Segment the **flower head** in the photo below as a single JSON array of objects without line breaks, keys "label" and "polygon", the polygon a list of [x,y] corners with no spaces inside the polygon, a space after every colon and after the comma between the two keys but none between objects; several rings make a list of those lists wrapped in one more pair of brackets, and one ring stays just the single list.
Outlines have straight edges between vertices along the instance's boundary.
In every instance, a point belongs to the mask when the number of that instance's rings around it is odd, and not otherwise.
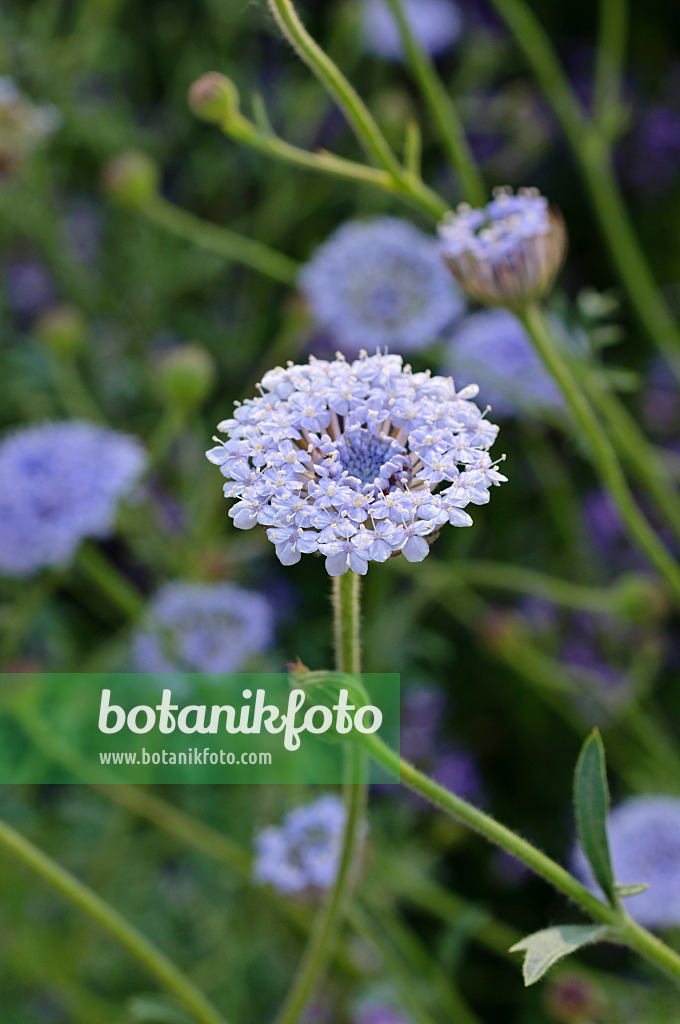
[{"label": "flower head", "polygon": [[309,804],[297,807],[288,813],[280,827],[269,826],[257,834],[255,861],[253,872],[255,881],[260,884],[270,884],[282,894],[297,894],[310,890],[323,890],[331,887],[337,874],[346,815],[343,801],[335,795],[326,795]]},{"label": "flower head", "polygon": [[206,454],[227,479],[225,497],[237,499],[229,513],[238,529],[264,525],[282,564],[296,564],[303,553],[321,552],[330,576],[342,575],[349,569],[364,575],[370,561],[382,561],[401,552],[409,561],[421,561],[428,554],[428,543],[445,523],[465,527],[473,522],[463,509],[469,504],[486,504],[490,486],[504,481],[488,453],[498,431],[469,399],[477,393],[476,385],[456,393],[452,379],[412,372],[397,355],[362,355],[355,362],[315,360],[269,371],[260,383],[261,395],[236,407],[234,417],[218,425],[229,437]]},{"label": "flower head", "polygon": [[439,231],[442,254],[456,279],[469,297],[483,305],[517,306],[545,295],[551,287],[562,263],[566,247],[566,234],[561,214],[535,189],[521,189],[515,194],[510,189],[502,188],[495,191],[493,200],[483,208],[473,208],[463,203],[440,223]]},{"label": "flower head", "polygon": [[271,644],[273,635],[273,613],[268,601],[262,595],[228,583],[211,584],[180,582],[170,582],[161,587],[152,598],[148,606],[145,621],[133,638],[133,659],[137,671],[162,673],[183,670],[198,672],[228,673],[240,670],[249,656],[262,652]]},{"label": "flower head", "polygon": [[348,356],[354,356],[363,348],[370,350],[385,346],[403,352],[422,348],[433,341],[463,311],[463,301],[457,288],[443,265],[435,242],[410,223],[396,218],[384,217],[365,222],[352,221],[339,228],[317,250],[300,275],[300,285],[318,322],[327,328]]},{"label": "flower head", "polygon": [[[432,55],[442,53],[459,39],[463,28],[462,12],[454,0],[404,0],[403,5],[405,15],[413,32],[421,46]],[[386,0],[363,0],[363,30],[365,46],[369,51],[387,59],[400,60],[404,59],[404,49],[398,25]]]},{"label": "flower head", "polygon": [[476,312],[465,317],[452,335],[447,366],[457,379],[484,378],[484,397],[492,407],[495,416],[509,417],[525,412],[551,411],[562,407],[563,403],[561,393],[536,352],[520,321],[507,309],[489,309]]},{"label": "flower head", "polygon": [[60,123],[61,118],[56,108],[50,104],[36,105],[21,93],[13,79],[8,76],[0,76],[0,178],[12,172],[39,144],[56,130]]},{"label": "flower head", "polygon": [[11,434],[0,443],[0,572],[17,577],[30,576],[43,567],[67,565],[83,538],[88,537],[104,538],[112,532],[118,504],[131,490],[144,469],[146,454],[136,439],[99,426],[77,421],[65,421],[28,427]]},{"label": "flower head", "polygon": [[[647,890],[626,900],[626,908],[632,917],[642,925],[655,929],[680,925],[680,887],[677,882],[680,875],[680,799],[666,796],[641,796],[626,800],[612,811],[609,820],[609,839],[615,878],[619,884],[648,884]],[[594,892],[597,888],[581,847],[577,847],[573,854],[574,868]]]}]

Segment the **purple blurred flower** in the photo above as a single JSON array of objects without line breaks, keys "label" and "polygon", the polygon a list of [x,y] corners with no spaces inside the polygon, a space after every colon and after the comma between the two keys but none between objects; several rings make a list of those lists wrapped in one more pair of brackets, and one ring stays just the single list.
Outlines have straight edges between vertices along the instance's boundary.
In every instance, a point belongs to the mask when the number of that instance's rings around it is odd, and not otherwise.
[{"label": "purple blurred flower", "polygon": [[463,311],[465,303],[439,255],[436,242],[410,223],[393,217],[383,217],[368,221],[351,221],[338,228],[315,252],[300,274],[300,285],[319,324],[328,329],[347,354],[355,356],[362,348],[374,353],[377,348],[388,346],[392,351],[403,352],[420,349],[434,341]]},{"label": "purple blurred flower", "polygon": [[102,538],[111,535],[119,502],[130,493],[146,465],[146,454],[136,439],[99,426],[75,421],[65,421],[23,428],[4,438],[0,444],[0,571],[15,577],[31,576],[45,566],[67,566],[82,540],[88,537]]},{"label": "purple blurred flower", "polygon": [[489,309],[476,312],[465,317],[452,335],[449,347],[446,368],[462,383],[477,376],[481,382],[481,399],[491,405],[495,414],[501,417],[513,416],[526,412],[561,409],[563,404],[561,393],[543,365],[521,323],[512,313],[504,309]]},{"label": "purple blurred flower", "polygon": [[91,263],[96,260],[100,250],[103,227],[102,213],[98,205],[93,201],[82,198],[77,198],[70,203],[64,219],[64,229],[68,245],[78,260],[86,264]]},{"label": "purple blurred flower", "polygon": [[[414,34],[424,49],[433,56],[443,52],[458,40],[463,30],[463,16],[459,6],[452,0],[402,0],[405,15]],[[386,0],[364,0],[362,9],[364,41],[367,50],[384,58],[403,61],[405,54],[398,25]]]},{"label": "purple blurred flower", "polygon": [[7,264],[5,271],[5,290],[8,303],[17,314],[24,316],[33,316],[43,311],[56,301],[56,290],[50,274],[42,264],[35,260],[18,260]]},{"label": "purple blurred flower", "polygon": [[[649,886],[647,890],[625,901],[627,912],[639,923],[650,928],[662,928],[680,925],[680,799],[662,796],[639,796],[625,801],[611,812],[609,820],[609,835],[612,860],[616,881],[621,884],[645,883]],[[573,868],[593,892],[599,891],[581,847],[576,847],[572,854]]]},{"label": "purple blurred flower", "polygon": [[255,859],[253,878],[259,884],[270,884],[283,895],[299,894],[311,889],[322,890],[331,887],[337,874],[346,814],[342,800],[334,795],[326,795],[309,804],[297,807],[288,813],[280,827],[270,826],[261,831],[255,838]]},{"label": "purple blurred flower", "polygon": [[668,105],[658,104],[644,110],[637,125],[631,134],[621,145],[617,153],[617,163],[625,183],[631,187],[655,194],[676,179],[680,166],[680,113]]},{"label": "purple blurred flower", "polygon": [[402,756],[410,761],[419,761],[431,756],[435,743],[445,705],[444,695],[439,691],[431,687],[421,686],[409,691],[405,696],[401,712],[400,749]]},{"label": "purple blurred flower", "polygon": [[229,583],[193,583],[178,581],[164,584],[149,601],[145,621],[133,637],[133,658],[136,671],[158,673],[186,670],[195,672],[222,673],[239,671],[250,656],[263,652],[272,643],[273,613],[268,601],[261,595]]},{"label": "purple blurred flower", "polygon": [[667,363],[661,358],[655,358],[648,366],[644,388],[641,395],[641,409],[645,427],[659,437],[667,439],[677,438],[680,431],[680,396],[677,382]]},{"label": "purple blurred flower", "polygon": [[371,1002],[357,1008],[353,1016],[354,1024],[412,1024],[412,1020],[388,1004],[383,1002]]},{"label": "purple blurred flower", "polygon": [[483,788],[475,760],[472,754],[454,746],[448,745],[438,751],[432,771],[432,776],[436,782],[463,799],[476,803],[480,802],[483,796]]}]

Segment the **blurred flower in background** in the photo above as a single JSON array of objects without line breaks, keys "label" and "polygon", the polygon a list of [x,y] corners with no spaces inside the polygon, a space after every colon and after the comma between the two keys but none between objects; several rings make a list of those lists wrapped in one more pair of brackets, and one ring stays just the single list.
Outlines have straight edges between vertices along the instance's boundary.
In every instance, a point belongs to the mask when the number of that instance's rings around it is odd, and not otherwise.
[{"label": "blurred flower in background", "polygon": [[651,432],[661,441],[678,441],[680,437],[680,396],[676,379],[666,361],[660,358],[654,358],[648,366],[640,399],[641,411],[645,428]]},{"label": "blurred flower in background", "polygon": [[383,1001],[375,1001],[371,1000],[359,1006],[353,1015],[354,1024],[412,1024],[411,1019],[388,1003]]},{"label": "blurred flower in background", "polygon": [[337,874],[346,814],[342,800],[334,795],[326,795],[309,804],[297,807],[288,813],[280,827],[270,826],[261,831],[255,838],[255,861],[253,871],[254,880],[261,885],[270,884],[283,895],[299,894],[309,890],[330,888]]},{"label": "blurred flower in background", "polygon": [[649,106],[642,110],[638,121],[630,135],[621,143],[616,153],[616,163],[624,183],[628,187],[656,197],[659,190],[667,188],[677,179],[680,167],[680,112],[670,105],[660,103]]},{"label": "blurred flower in background", "polygon": [[[404,13],[417,40],[428,53],[435,56],[450,48],[461,36],[464,25],[463,14],[454,0],[402,0]],[[365,46],[368,51],[384,58],[395,60],[404,60],[404,49],[398,25],[386,0],[363,0],[362,7],[363,33]]]},{"label": "blurred flower in background", "polygon": [[152,596],[147,608],[146,619],[133,638],[133,662],[136,671],[158,673],[182,670],[211,673],[233,672],[243,668],[249,657],[266,651],[273,641],[273,611],[267,599],[261,595],[229,583],[194,583],[178,581],[165,584]]},{"label": "blurred flower in background", "polygon": [[384,217],[369,221],[351,221],[337,229],[316,251],[301,273],[300,286],[318,323],[330,331],[345,355],[354,356],[362,349],[372,352],[382,346],[401,353],[420,349],[435,341],[464,309],[463,299],[443,264],[435,242],[411,224],[398,218]]},{"label": "blurred flower in background", "polygon": [[65,421],[24,428],[8,436],[0,444],[0,572],[17,577],[30,576],[46,566],[66,566],[85,537],[104,538],[112,533],[119,501],[130,493],[146,465],[146,453],[136,439],[109,429],[78,421]]},{"label": "blurred flower in background", "polygon": [[[442,692],[430,686],[418,686],[406,692],[402,705],[400,735],[400,752],[403,757],[431,775],[437,782],[468,801],[479,803],[483,798],[483,786],[474,756],[446,736],[445,721],[446,700]],[[413,801],[423,808],[430,808],[420,797],[412,797]]]},{"label": "blurred flower in background", "polygon": [[0,180],[12,174],[31,152],[52,134],[60,125],[61,117],[57,108],[50,104],[37,105],[22,94],[14,80],[8,76],[0,76]]},{"label": "blurred flower in background", "polygon": [[12,259],[5,267],[4,281],[6,298],[9,305],[19,317],[24,319],[33,317],[55,303],[56,299],[56,288],[51,275],[43,263],[35,259]]},{"label": "blurred flower in background", "polygon": [[[625,900],[626,910],[638,923],[650,928],[662,928],[680,925],[680,887],[677,882],[680,875],[680,799],[662,796],[640,796],[627,799],[612,811],[609,818],[609,838],[614,873],[617,883],[625,885],[648,884],[647,890]],[[598,890],[582,849],[577,847],[572,856],[574,870],[594,892]]]},{"label": "blurred flower in background", "polygon": [[553,379],[544,367],[521,323],[512,313],[504,309],[489,309],[470,314],[459,323],[452,334],[447,353],[446,368],[462,386],[471,380],[482,380],[481,400],[490,404],[495,415],[505,417],[528,413],[534,415],[561,409],[563,405],[562,395]]}]

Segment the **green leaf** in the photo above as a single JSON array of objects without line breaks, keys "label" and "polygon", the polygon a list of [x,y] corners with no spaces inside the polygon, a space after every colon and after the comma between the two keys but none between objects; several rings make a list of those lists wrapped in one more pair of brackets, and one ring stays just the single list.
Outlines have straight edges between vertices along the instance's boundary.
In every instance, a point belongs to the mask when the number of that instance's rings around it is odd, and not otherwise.
[{"label": "green leaf", "polygon": [[607,832],[607,819],[609,808],[609,795],[607,783],[604,747],[598,730],[594,729],[582,747],[576,766],[574,785],[574,797],[577,829],[583,849],[592,869],[594,878],[612,905],[616,901],[616,893]]},{"label": "green leaf", "polygon": [[523,974],[525,985],[530,986],[536,982],[559,960],[582,947],[602,940],[607,936],[608,928],[604,925],[559,925],[542,930],[526,937],[512,947],[509,952],[526,952],[523,964]]},{"label": "green leaf", "polygon": [[628,898],[646,891],[650,886],[646,883],[620,884],[615,884],[615,892],[619,898]]}]

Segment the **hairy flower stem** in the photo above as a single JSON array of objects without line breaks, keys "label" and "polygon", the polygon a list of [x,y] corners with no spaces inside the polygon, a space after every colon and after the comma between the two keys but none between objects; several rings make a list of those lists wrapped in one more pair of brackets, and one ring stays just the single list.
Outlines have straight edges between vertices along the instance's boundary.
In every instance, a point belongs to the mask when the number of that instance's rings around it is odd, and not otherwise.
[{"label": "hairy flower stem", "polygon": [[463,126],[455,106],[437,72],[431,59],[417,39],[405,14],[402,0],[387,0],[398,25],[411,70],[419,86],[425,102],[435,123],[450,162],[458,177],[464,197],[473,207],[483,206],[488,198],[483,179],[474,159],[466,138]]},{"label": "hairy flower stem", "polygon": [[84,912],[127,950],[163,987],[169,991],[200,1024],[226,1024],[226,1020],[184,974],[132,925],[123,918],[117,911],[7,824],[0,821],[0,849],[28,868],[68,899],[73,905]]},{"label": "hairy flower stem", "polygon": [[[333,886],[315,919],[308,944],[291,987],[274,1024],[295,1024],[306,1007],[332,956],[334,942],[345,912],[354,876],[366,803],[366,753],[359,745],[347,744],[345,758],[345,796],[346,820],[338,872]],[[337,671],[355,673],[360,671],[359,610],[359,577],[349,570],[342,576],[334,578],[332,595],[334,614]]]},{"label": "hairy flower stem", "polygon": [[603,903],[562,867],[531,844],[491,817],[430,779],[389,748],[377,735],[362,736],[363,744],[372,758],[409,788],[524,864],[595,919],[611,929],[608,937],[611,941],[628,946],[655,964],[680,984],[680,955],[633,921],[622,911]]},{"label": "hairy flower stem", "polygon": [[226,260],[244,265],[286,285],[295,285],[299,266],[296,261],[260,242],[243,236],[224,227],[207,222],[176,206],[160,196],[156,196],[141,208],[141,212],[151,221],[165,230],[197,246],[212,252]]},{"label": "hairy flower stem", "polygon": [[680,605],[680,567],[660,540],[635,502],[613,446],[582,389],[567,363],[553,342],[542,311],[537,305],[531,304],[517,313],[545,365],[562,390],[578,426],[589,443],[594,464],[608,493],[618,507],[629,536],[664,577]]},{"label": "hairy flower stem", "polygon": [[[609,147],[596,126],[584,112],[561,66],[548,35],[524,0],[492,0],[493,5],[506,23],[524,54],[562,127],[587,190],[612,260],[626,289],[632,306],[642,326],[664,355],[680,381],[680,331],[668,306],[656,287],[652,274],[632,224],[611,165]],[[614,0],[602,0],[607,5]]]},{"label": "hairy flower stem", "polygon": [[[291,0],[268,0],[270,9],[285,37],[343,111],[357,138],[367,154],[377,164],[377,169],[354,164],[337,158],[326,158],[331,164],[326,168],[332,173],[332,162],[336,163],[337,169],[354,167],[358,169],[357,180],[373,178],[372,184],[381,184],[389,191],[395,191],[437,219],[447,210],[447,204],[423,182],[420,177],[403,167],[393,152],[373,116],[354,88],[334,63],[310,35],[300,20]],[[317,162],[317,154],[306,154],[309,166]],[[258,136],[252,137],[243,140],[257,145]],[[261,142],[266,142],[268,136],[260,135]],[[295,159],[295,147],[289,155]],[[319,154],[322,161],[327,155]],[[305,152],[297,150],[297,156]],[[383,177],[376,177],[381,171]]]}]

